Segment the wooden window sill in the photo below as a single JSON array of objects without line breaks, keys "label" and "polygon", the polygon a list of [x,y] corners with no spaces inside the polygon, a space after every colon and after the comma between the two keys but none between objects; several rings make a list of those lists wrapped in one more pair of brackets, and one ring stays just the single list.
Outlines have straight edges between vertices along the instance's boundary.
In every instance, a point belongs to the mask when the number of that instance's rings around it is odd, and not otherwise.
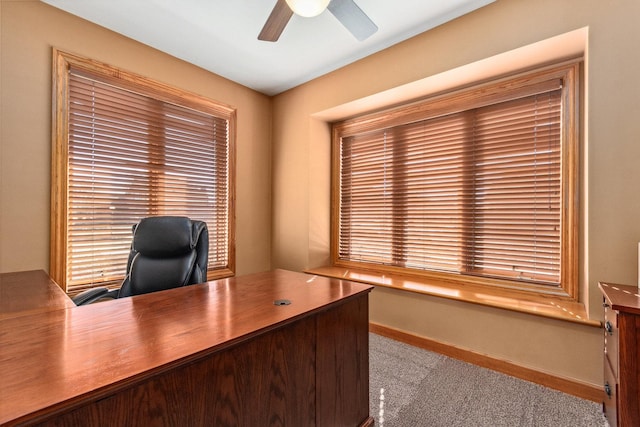
[{"label": "wooden window sill", "polygon": [[349,269],[341,267],[324,266],[306,270],[307,273],[364,283],[377,286],[412,292],[493,307],[519,312],[596,327],[601,327],[601,321],[589,319],[584,304],[558,297],[545,295],[519,295],[515,297],[512,292],[508,292],[501,289],[489,289],[483,286],[467,284],[457,284],[442,282],[434,283],[406,276],[384,274],[366,270]]}]

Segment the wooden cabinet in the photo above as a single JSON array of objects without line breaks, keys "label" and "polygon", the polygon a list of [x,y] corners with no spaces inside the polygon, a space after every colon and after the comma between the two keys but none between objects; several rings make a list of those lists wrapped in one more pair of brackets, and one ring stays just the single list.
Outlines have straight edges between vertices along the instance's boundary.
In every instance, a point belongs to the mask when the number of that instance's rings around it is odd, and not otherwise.
[{"label": "wooden cabinet", "polygon": [[606,416],[611,426],[640,426],[640,293],[637,287],[605,283],[600,282],[599,286],[603,294],[604,322],[603,334],[604,338],[604,399],[603,404]]}]

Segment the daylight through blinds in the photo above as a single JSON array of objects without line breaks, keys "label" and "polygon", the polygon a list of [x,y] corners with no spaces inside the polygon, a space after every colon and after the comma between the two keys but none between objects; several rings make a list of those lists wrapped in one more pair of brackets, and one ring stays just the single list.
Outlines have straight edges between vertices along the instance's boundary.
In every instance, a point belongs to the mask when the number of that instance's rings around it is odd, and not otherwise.
[{"label": "daylight through blinds", "polygon": [[124,276],[132,233],[132,225],[144,217],[154,215],[178,215],[206,221],[210,236],[209,270],[228,266],[229,158],[229,120],[208,113],[169,103],[104,82],[94,76],[72,69],[69,78],[69,109],[67,239],[67,287],[71,291],[100,284],[107,285],[119,282]]},{"label": "daylight through blinds", "polygon": [[561,219],[561,90],[559,81],[549,89],[511,99],[421,120],[341,135],[338,141],[339,161],[338,260],[375,265],[501,278],[556,286],[560,283]]}]

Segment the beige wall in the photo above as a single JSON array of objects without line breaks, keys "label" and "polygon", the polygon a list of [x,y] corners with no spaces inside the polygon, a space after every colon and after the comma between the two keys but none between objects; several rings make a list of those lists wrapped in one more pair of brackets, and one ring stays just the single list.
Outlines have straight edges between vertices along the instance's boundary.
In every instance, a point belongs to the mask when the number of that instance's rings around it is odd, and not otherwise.
[{"label": "beige wall", "polygon": [[[324,264],[328,258],[329,224],[329,138],[327,123],[319,119],[325,111],[468,64],[584,27],[588,27],[586,74],[585,125],[582,147],[582,211],[581,252],[582,292],[592,318],[600,319],[600,298],[597,288],[598,279],[633,284],[637,279],[637,243],[640,239],[640,119],[640,56],[636,53],[640,42],[640,1],[622,0],[614,3],[597,0],[502,0],[456,20],[274,98],[273,167],[273,266],[298,270]],[[372,292],[370,317],[372,321],[542,371],[599,386],[602,380],[602,345],[600,329],[480,306],[386,289],[376,289]]]},{"label": "beige wall", "polygon": [[237,252],[236,271],[241,274],[270,269],[271,233],[271,98],[256,92],[37,1],[4,1],[0,1],[0,126],[0,272],[42,269],[48,271],[49,252],[51,122],[51,67],[52,47],[98,60],[210,98],[237,108],[236,168],[237,188],[236,200]]}]

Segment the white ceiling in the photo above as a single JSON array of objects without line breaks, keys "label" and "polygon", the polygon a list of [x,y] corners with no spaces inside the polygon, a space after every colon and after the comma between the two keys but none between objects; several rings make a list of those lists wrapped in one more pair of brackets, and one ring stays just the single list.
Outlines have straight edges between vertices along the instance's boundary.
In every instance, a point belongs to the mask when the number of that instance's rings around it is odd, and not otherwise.
[{"label": "white ceiling", "polygon": [[379,31],[365,41],[358,42],[328,10],[313,18],[293,16],[278,41],[274,43],[257,40],[257,36],[272,10],[277,0],[41,0],[44,2],[119,33],[241,84],[269,95],[274,95],[325,74],[495,1],[489,0],[356,0],[357,5],[378,25]]}]

